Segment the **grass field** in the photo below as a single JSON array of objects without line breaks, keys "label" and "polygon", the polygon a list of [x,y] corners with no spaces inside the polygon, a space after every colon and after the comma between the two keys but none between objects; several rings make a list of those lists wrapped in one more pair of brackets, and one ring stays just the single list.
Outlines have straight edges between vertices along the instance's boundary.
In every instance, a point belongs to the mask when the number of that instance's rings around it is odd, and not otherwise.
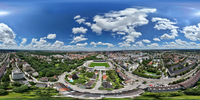
[{"label": "grass field", "polygon": [[88,66],[90,67],[101,66],[110,67],[108,63],[92,63]]}]

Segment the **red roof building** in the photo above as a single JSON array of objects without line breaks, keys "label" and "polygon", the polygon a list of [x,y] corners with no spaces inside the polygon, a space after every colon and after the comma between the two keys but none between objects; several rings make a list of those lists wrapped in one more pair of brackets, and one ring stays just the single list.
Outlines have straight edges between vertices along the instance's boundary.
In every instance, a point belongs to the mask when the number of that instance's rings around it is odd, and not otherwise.
[{"label": "red roof building", "polygon": [[103,75],[103,80],[106,80],[107,79],[107,75]]}]

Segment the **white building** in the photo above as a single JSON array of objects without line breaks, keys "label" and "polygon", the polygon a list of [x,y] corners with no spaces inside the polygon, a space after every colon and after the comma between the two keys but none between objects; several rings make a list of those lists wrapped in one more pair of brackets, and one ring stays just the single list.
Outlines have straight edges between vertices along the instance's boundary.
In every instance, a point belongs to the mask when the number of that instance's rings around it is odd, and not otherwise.
[{"label": "white building", "polygon": [[20,79],[24,78],[22,71],[19,69],[16,68],[12,70],[12,79]]},{"label": "white building", "polygon": [[130,65],[128,65],[129,71],[132,67],[133,70],[138,69],[136,68],[140,65],[138,63],[134,63]]}]

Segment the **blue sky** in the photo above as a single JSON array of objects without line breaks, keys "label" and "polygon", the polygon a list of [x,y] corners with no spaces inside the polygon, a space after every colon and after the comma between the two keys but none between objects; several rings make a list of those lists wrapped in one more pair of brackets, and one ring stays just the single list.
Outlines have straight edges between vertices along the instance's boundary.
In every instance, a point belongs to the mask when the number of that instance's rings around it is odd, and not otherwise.
[{"label": "blue sky", "polygon": [[12,49],[35,50],[108,50],[129,50],[152,49],[198,49],[200,46],[200,5],[199,7],[200,2],[192,0],[166,0],[168,1],[160,0],[84,0],[21,0],[17,1],[7,0],[2,0],[0,3],[0,49]]}]

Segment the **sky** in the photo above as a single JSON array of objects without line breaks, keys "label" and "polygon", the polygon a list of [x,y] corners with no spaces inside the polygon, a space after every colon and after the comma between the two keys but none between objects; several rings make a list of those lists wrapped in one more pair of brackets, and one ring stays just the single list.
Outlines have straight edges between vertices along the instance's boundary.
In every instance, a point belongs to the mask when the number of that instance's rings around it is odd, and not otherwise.
[{"label": "sky", "polygon": [[160,49],[200,49],[200,1],[194,0],[121,0],[16,0],[0,0],[0,49],[36,50],[44,50],[85,51],[117,50],[137,50]]}]

